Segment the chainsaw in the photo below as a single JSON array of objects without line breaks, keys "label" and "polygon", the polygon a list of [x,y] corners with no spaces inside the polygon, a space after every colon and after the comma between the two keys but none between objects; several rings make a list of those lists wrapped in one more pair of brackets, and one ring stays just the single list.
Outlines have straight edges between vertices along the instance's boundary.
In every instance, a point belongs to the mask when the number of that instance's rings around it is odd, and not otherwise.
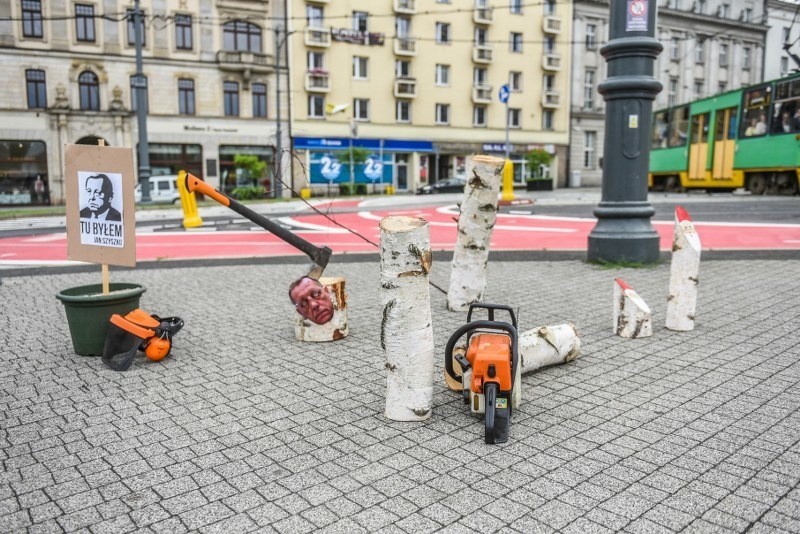
[{"label": "chainsaw", "polygon": [[[465,403],[469,405],[472,413],[485,414],[485,443],[491,444],[508,442],[509,428],[512,411],[519,404],[521,397],[517,326],[517,318],[509,306],[477,303],[470,306],[467,317],[467,323],[456,330],[448,340],[445,350],[445,372],[448,383],[460,385]],[[487,309],[488,320],[471,320],[475,309]],[[494,315],[499,310],[508,312],[511,322],[496,321]],[[456,348],[456,343],[466,334],[467,349]],[[458,363],[461,369],[460,377],[456,372],[454,362]]]}]

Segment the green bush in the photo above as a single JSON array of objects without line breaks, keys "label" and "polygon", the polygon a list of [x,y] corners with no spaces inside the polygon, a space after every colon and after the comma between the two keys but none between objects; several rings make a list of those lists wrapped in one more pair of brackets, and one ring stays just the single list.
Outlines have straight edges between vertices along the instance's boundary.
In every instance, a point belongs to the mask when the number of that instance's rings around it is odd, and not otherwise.
[{"label": "green bush", "polygon": [[265,197],[266,193],[266,188],[259,186],[250,186],[246,187],[239,187],[232,190],[231,195],[235,198],[239,200],[252,200],[261,199]]},{"label": "green bush", "polygon": [[339,191],[340,195],[347,196],[352,195],[353,193],[353,184],[347,183],[340,183],[339,186]]}]

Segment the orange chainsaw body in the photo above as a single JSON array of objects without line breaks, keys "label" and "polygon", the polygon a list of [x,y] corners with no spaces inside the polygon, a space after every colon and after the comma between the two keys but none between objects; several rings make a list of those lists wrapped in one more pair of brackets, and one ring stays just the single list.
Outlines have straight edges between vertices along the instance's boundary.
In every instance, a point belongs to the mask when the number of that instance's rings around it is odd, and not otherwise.
[{"label": "orange chainsaw body", "polygon": [[472,377],[470,388],[473,393],[483,393],[483,387],[486,382],[494,382],[498,384],[500,391],[509,392],[512,388],[512,377],[511,366],[512,354],[511,339],[507,334],[481,333],[471,337],[466,356],[472,367]]}]

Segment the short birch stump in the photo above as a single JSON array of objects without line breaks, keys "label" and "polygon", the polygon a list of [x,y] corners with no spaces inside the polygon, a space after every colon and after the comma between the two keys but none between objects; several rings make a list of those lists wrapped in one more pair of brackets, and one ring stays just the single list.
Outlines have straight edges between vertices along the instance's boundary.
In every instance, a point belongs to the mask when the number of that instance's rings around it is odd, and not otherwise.
[{"label": "short birch stump", "polygon": [[341,277],[323,277],[318,280],[330,295],[333,306],[333,315],[330,321],[322,325],[317,324],[297,313],[295,317],[295,335],[297,340],[308,342],[324,342],[335,341],[345,337],[349,334],[347,315],[347,300],[345,290],[345,279]]}]

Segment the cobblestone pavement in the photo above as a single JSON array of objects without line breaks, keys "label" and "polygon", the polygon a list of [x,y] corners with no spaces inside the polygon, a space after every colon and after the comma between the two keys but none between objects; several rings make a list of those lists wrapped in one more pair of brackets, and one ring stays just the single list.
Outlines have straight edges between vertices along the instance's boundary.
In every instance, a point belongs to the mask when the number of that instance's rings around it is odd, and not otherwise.
[{"label": "cobblestone pavement", "polygon": [[[444,294],[431,290],[437,360],[433,418],[423,423],[394,423],[384,418],[385,361],[379,343],[379,275],[377,263],[347,263],[335,257],[326,274],[347,276],[351,335],[330,345],[295,342],[285,287],[303,268],[298,265],[191,267],[112,272],[112,282],[138,282],[147,287],[140,306],[156,314],[182,316],[186,321],[170,357],[156,364],[139,356],[130,371],[116,374],[98,359],[74,355],[58,291],[100,281],[98,273],[9,277],[0,284],[0,532],[281,532],[397,533],[458,532],[800,532],[800,310],[800,270],[796,261],[706,261],[702,266],[697,328],[692,332],[678,333],[663,329],[669,267],[606,270],[577,261],[491,262],[486,300],[520,307],[520,329],[573,321],[581,334],[584,353],[573,363],[541,370],[523,377],[523,404],[514,414],[508,444],[484,445],[482,423],[441,380],[442,354],[447,337],[465,321],[465,314],[446,312]],[[611,335],[612,278],[622,275],[653,308],[654,336],[628,341]],[[447,288],[449,265],[435,262],[431,281]]]}]

